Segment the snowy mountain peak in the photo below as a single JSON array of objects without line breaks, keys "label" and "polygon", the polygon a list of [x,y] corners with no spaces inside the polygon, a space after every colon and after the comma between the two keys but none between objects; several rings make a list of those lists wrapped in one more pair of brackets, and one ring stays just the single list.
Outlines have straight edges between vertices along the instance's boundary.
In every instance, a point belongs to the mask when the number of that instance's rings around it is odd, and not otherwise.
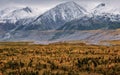
[{"label": "snowy mountain peak", "polygon": [[29,7],[14,7],[12,8],[11,6],[10,8],[6,8],[0,11],[0,23],[7,23],[5,22],[12,23],[16,23],[18,20],[23,19],[34,17],[38,16],[40,13],[39,11],[38,13],[38,9]]},{"label": "snowy mountain peak", "polygon": [[107,5],[104,3],[99,4],[96,8],[106,7],[105,6]]},{"label": "snowy mountain peak", "polygon": [[78,9],[80,11],[84,13],[88,11],[73,1],[68,1],[70,2],[66,2],[58,5],[54,8],[60,8],[73,9]]},{"label": "snowy mountain peak", "polygon": [[[65,4],[77,4],[74,1],[68,1],[68,2],[66,2]],[[64,4],[64,3],[63,3]]]},{"label": "snowy mountain peak", "polygon": [[23,10],[29,13],[32,13],[32,9],[30,7],[26,7],[24,8],[23,9]]},{"label": "snowy mountain peak", "polygon": [[59,7],[64,6],[74,6],[79,5],[73,1],[68,1],[70,2],[67,2],[57,5],[58,7],[61,6]]},{"label": "snowy mountain peak", "polygon": [[72,20],[75,19],[82,17],[85,15],[86,15],[87,11],[82,7],[76,3],[72,1],[68,2],[66,2],[58,5],[51,9],[46,12],[38,17],[34,22],[34,25],[38,25],[42,24],[43,25],[42,23],[46,24],[44,25],[50,24],[48,25],[52,24],[50,25],[56,25],[54,26],[55,28],[57,24],[59,28],[60,25],[63,25],[64,23]]},{"label": "snowy mountain peak", "polygon": [[92,10],[91,12],[97,15],[101,15],[105,13],[110,13],[111,7],[110,8],[107,4],[103,3],[101,3],[98,5],[93,9]]}]

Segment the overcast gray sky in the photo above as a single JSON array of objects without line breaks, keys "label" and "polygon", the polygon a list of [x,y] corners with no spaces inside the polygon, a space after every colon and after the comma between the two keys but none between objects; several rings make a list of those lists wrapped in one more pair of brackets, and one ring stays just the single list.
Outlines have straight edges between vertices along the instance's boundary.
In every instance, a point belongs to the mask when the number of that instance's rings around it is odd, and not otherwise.
[{"label": "overcast gray sky", "polygon": [[82,6],[83,6],[87,8],[88,6],[88,8],[92,8],[98,4],[101,3],[106,3],[110,5],[111,6],[116,7],[120,7],[120,0],[0,0],[0,9],[7,8],[5,7],[11,6],[9,7],[20,6],[28,6],[35,7],[39,7],[39,9],[44,10],[49,9],[57,5],[58,4],[69,1],[73,1],[77,3]]}]

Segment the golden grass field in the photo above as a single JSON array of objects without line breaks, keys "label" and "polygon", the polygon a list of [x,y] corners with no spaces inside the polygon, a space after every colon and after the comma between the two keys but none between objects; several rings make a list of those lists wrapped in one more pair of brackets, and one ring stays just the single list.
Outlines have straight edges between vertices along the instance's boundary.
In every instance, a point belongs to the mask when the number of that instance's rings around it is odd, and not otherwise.
[{"label": "golden grass field", "polygon": [[25,43],[19,42],[1,42],[0,45],[0,75],[120,75],[120,46],[117,42],[117,45],[104,46],[102,45],[87,45],[83,43],[57,43],[46,45],[28,44],[30,43],[24,42]]}]

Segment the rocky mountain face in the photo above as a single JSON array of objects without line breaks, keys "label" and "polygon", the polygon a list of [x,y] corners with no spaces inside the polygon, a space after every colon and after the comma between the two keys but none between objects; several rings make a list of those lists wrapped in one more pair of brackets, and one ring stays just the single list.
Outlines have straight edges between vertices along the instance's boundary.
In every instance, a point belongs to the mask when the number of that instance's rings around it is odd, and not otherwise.
[{"label": "rocky mountain face", "polygon": [[85,9],[74,2],[68,2],[58,5],[55,7],[49,10],[43,14],[39,16],[30,23],[32,24],[29,24],[22,29],[27,30],[37,30],[35,29],[40,30],[54,30],[60,27],[65,24],[65,23],[70,21],[76,19],[83,17],[87,12]]},{"label": "rocky mountain face", "polygon": [[[112,11],[113,9],[106,7],[106,4],[102,3],[101,4],[97,6],[93,9],[92,10],[90,13],[85,16],[81,18],[73,20],[64,24],[65,25],[61,27],[57,30],[89,30],[104,29],[116,29],[120,28],[120,11],[119,14],[116,8],[116,11]],[[117,15],[116,13],[117,11]]]},{"label": "rocky mountain face", "polygon": [[[19,27],[19,24],[21,25],[25,25],[23,24],[26,23],[29,19],[30,20],[34,17],[38,16],[39,14],[36,9],[33,9],[29,7],[22,8],[18,7],[12,7],[10,8],[6,8],[0,11],[0,29],[4,30],[5,31],[9,31],[17,27],[18,25]],[[17,24],[19,23],[17,22],[21,21],[21,23]],[[24,20],[24,22],[22,22],[23,20]],[[26,19],[27,21],[26,22],[25,22]]]},{"label": "rocky mountain face", "polygon": [[14,9],[12,6],[11,8],[7,8],[0,11],[0,23],[15,23],[19,20],[21,19],[30,18],[36,15],[36,11],[35,13],[36,10],[29,7],[22,8],[18,7],[14,7]]},{"label": "rocky mountain face", "polygon": [[[0,31],[1,31],[0,35],[0,39],[5,41],[5,40],[9,41],[10,40],[14,41],[15,40],[22,40],[47,41],[54,41],[73,40],[88,40],[88,38],[98,38],[99,34],[100,35],[99,40],[105,39],[103,38],[101,39],[100,37],[104,36],[105,37],[110,37],[110,38],[104,40],[109,40],[120,39],[119,33],[116,35],[115,35],[120,27],[120,12],[119,8],[111,8],[106,5],[108,4],[102,3],[100,4],[94,8],[90,11],[88,11],[84,8],[76,3],[72,1],[69,2],[63,3],[58,5],[42,14],[39,13],[41,12],[36,12],[36,10],[29,7],[21,8],[7,8],[3,10],[0,11]],[[110,36],[102,34],[101,32],[112,32],[113,29],[115,33],[113,37],[111,37]],[[102,31],[97,31],[100,30]],[[118,38],[113,38],[116,37]],[[96,41],[98,41],[97,39]],[[91,31],[92,30],[94,31]],[[92,32],[89,32],[90,31]],[[95,33],[96,32],[98,33]]]}]

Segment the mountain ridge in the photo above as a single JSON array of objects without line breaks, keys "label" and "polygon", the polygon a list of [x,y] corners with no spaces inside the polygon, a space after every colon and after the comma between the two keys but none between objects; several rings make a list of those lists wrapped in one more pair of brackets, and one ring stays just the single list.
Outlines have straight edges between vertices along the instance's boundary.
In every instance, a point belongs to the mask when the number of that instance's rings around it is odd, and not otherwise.
[{"label": "mountain ridge", "polygon": [[[45,38],[44,39],[44,41],[52,41],[57,40],[62,41],[62,39],[63,36],[66,39],[63,39],[63,40],[67,40],[68,37],[68,41],[71,35],[72,40],[86,40],[90,38],[98,38],[97,34],[98,35],[100,35],[100,32],[94,34],[94,31],[93,34],[96,36],[90,36],[92,33],[86,32],[85,35],[84,35],[83,31],[98,30],[100,30],[99,29],[104,31],[105,30],[109,31],[110,30],[115,30],[120,28],[120,16],[119,9],[114,8],[117,11],[113,11],[113,9],[106,10],[107,6],[107,4],[103,3],[100,4],[93,9],[92,10],[91,12],[87,11],[84,7],[82,7],[76,3],[72,1],[69,2],[66,2],[58,5],[42,14],[35,15],[29,16],[24,18],[16,19],[18,21],[13,22],[9,22],[9,20],[4,20],[8,22],[6,22],[0,23],[0,30],[3,32],[7,32],[5,33],[0,35],[1,38],[0,39],[4,40],[19,39],[26,40],[31,38],[32,39],[33,37],[35,41],[38,40],[42,41],[41,39]],[[24,7],[26,8],[15,9],[18,10],[23,11],[28,15],[32,13],[33,13],[32,9],[28,7]],[[87,39],[80,39],[84,37],[82,36],[89,36]],[[80,31],[81,33],[78,38],[77,31]],[[51,30],[54,31],[49,33],[46,31],[51,31]],[[112,37],[111,38],[107,38],[111,40],[112,38],[117,39],[116,38]],[[41,31],[44,31],[47,33],[42,33]],[[19,14],[19,16],[24,16],[24,14],[22,15]],[[37,33],[39,34],[37,36],[36,32]],[[15,15],[11,16],[14,17],[14,16]],[[1,16],[0,19],[2,19]],[[39,31],[41,32],[39,33],[38,33]],[[117,37],[117,35],[115,35],[116,37]],[[60,32],[63,31],[62,33]],[[74,34],[74,39],[73,37]],[[106,35],[101,35],[104,36]],[[118,37],[117,40],[119,37],[119,35]],[[101,38],[100,40],[102,40]],[[104,11],[101,11],[102,10]]]},{"label": "mountain ridge", "polygon": [[[38,25],[42,24],[43,25],[48,25],[46,26],[50,29],[56,28],[55,29],[64,24],[64,23],[69,21],[80,17],[80,16],[85,15],[83,14],[87,12],[87,11],[74,2],[65,2],[67,3],[60,4],[49,10],[35,19],[32,25]],[[74,12],[75,10],[76,12],[77,13]],[[46,21],[47,19],[47,23]],[[50,26],[52,27],[49,27]]]}]

